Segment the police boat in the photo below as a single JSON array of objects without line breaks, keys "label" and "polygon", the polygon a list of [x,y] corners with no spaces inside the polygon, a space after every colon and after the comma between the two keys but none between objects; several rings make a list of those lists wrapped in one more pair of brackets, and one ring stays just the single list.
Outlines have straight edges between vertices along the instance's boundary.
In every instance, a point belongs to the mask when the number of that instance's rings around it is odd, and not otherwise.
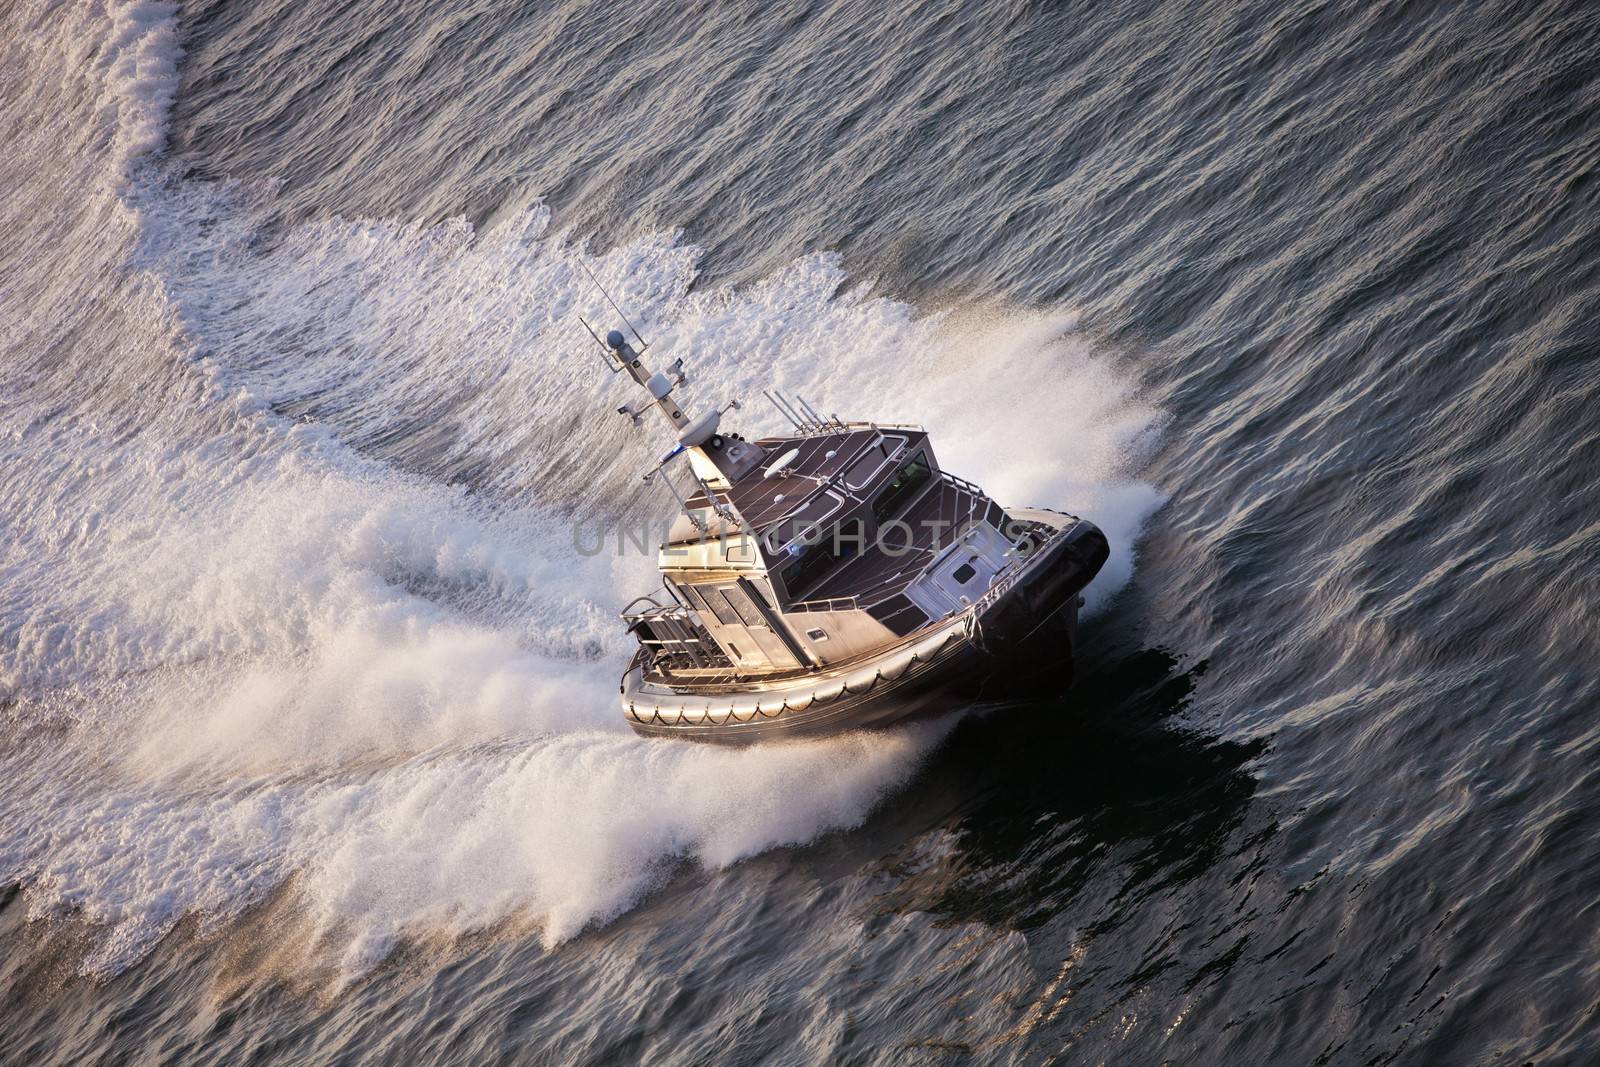
[{"label": "police boat", "polygon": [[1070,683],[1081,591],[1107,559],[1108,542],[1094,523],[1045,507],[1003,507],[974,484],[943,469],[922,427],[824,418],[802,399],[764,392],[793,431],[751,440],[721,426],[738,401],[693,419],[674,396],[685,379],[682,359],[655,373],[642,359],[647,343],[633,330],[637,348],[615,329],[603,340],[585,321],[612,373],[626,372],[645,393],[618,410],[638,424],[652,406],[667,423],[676,442],[646,479],[666,484],[679,508],[658,555],[663,588],[632,601],[621,614],[639,644],[620,680],[620,704],[629,725],[640,735],[738,744],[830,734],[889,724],[966,705],[1060,692]]}]

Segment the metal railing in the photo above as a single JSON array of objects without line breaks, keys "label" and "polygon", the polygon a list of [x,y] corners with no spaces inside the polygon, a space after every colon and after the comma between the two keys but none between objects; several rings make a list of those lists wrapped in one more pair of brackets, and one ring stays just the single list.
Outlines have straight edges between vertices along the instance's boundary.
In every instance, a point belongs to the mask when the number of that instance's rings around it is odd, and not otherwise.
[{"label": "metal railing", "polygon": [[[1028,570],[1041,549],[1074,528],[1069,525],[1055,530],[1048,535],[1038,538],[1032,548],[1012,559],[1006,568],[999,572],[989,587],[973,604],[974,614],[980,614],[989,605],[1017,583]],[[1023,536],[1032,539],[1036,532],[1030,531]],[[1036,509],[1051,511],[1056,514],[1067,514],[1049,509]]]},{"label": "metal railing", "polygon": [[701,624],[693,610],[682,604],[661,605],[651,594],[636,598],[625,607],[621,615],[650,657],[651,665],[669,672],[674,669],[717,670],[734,671],[734,664]]},{"label": "metal railing", "polygon": [[788,606],[785,610],[792,613],[811,612],[823,612],[857,610],[861,609],[859,596],[823,598],[798,602]]},{"label": "metal railing", "polygon": [[[970,528],[980,510],[986,511],[991,501],[985,492],[976,484],[942,470],[937,473],[940,480],[966,493],[970,499],[965,515],[960,515],[959,506],[951,519],[945,521],[942,511],[939,517],[940,526],[951,531],[950,540],[943,544],[936,544],[927,552],[931,560],[937,558],[952,545],[958,542]],[[864,598],[874,604],[879,599],[857,595],[811,599],[793,603],[783,610],[797,613],[865,610]]]}]

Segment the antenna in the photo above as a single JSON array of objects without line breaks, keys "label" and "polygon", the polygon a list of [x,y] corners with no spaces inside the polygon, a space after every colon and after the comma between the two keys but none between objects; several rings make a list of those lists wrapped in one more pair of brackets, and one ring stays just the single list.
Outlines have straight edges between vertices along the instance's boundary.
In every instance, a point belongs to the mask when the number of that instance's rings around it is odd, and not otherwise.
[{"label": "antenna", "polygon": [[594,329],[582,316],[578,316],[579,320],[602,350],[602,358],[609,372],[613,374],[620,372],[623,368],[613,360],[610,355],[611,350],[605,345]]},{"label": "antenna", "polygon": [[771,391],[763,390],[763,394],[784,417],[792,423],[792,419],[782,407],[774,396]]},{"label": "antenna", "polygon": [[801,422],[791,410],[785,406],[780,397],[773,391],[764,390],[763,394],[797,430],[803,429]]},{"label": "antenna", "polygon": [[[579,265],[612,307],[622,319],[639,343],[641,352],[649,346],[623,311],[612,298],[587,265],[580,258]],[[596,340],[600,340],[597,335]]]},{"label": "antenna", "polygon": [[795,425],[806,431],[811,429],[811,422],[806,419],[805,412],[796,406],[794,401],[774,388],[773,393],[781,400],[795,419]]},{"label": "antenna", "polygon": [[819,427],[826,425],[826,421],[820,416],[804,398],[797,394],[796,399],[803,412],[809,416],[814,424]]}]

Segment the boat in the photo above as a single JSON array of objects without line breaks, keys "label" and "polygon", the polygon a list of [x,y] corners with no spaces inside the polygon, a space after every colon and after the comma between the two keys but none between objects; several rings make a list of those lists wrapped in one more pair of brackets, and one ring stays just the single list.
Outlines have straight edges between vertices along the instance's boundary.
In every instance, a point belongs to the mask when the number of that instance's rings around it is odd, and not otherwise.
[{"label": "boat", "polygon": [[681,357],[664,371],[652,371],[643,358],[648,345],[614,303],[638,347],[615,329],[602,338],[585,320],[612,374],[625,372],[644,392],[617,410],[638,425],[651,407],[665,420],[675,441],[645,480],[667,485],[677,505],[676,516],[657,552],[662,588],[631,601],[621,615],[638,645],[619,682],[621,708],[632,729],[643,736],[738,744],[817,736],[883,726],[968,705],[1056,693],[1069,685],[1082,591],[1107,559],[1108,541],[1094,523],[1045,507],[1001,507],[978,486],[943,469],[923,427],[823,417],[801,397],[763,390],[790,429],[753,440],[723,428],[723,415],[742,408],[738,400],[693,419],[674,395],[687,378]]}]

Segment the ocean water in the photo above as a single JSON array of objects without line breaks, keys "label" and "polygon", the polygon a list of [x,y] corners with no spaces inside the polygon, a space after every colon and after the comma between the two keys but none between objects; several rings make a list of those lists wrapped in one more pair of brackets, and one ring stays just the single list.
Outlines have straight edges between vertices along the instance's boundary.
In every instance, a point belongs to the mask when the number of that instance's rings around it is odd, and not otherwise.
[{"label": "ocean water", "polygon": [[[22,1063],[1589,1063],[1600,1061],[1600,365],[1600,15],[1583,3],[702,4],[17,0],[0,11],[0,803],[0,1061]],[[1009,502],[1064,508],[1102,525],[1114,555],[1090,590],[1075,685],[1058,700],[834,740],[737,752],[633,738],[614,690],[630,648],[614,613],[655,581],[646,555],[580,552],[574,529],[663,517],[670,502],[639,480],[661,441],[629,427],[575,317],[611,321],[585,270],[602,277],[660,353],[685,357],[696,405],[743,397],[747,433],[778,428],[759,391],[774,385],[845,416],[927,424],[945,465]]]}]

